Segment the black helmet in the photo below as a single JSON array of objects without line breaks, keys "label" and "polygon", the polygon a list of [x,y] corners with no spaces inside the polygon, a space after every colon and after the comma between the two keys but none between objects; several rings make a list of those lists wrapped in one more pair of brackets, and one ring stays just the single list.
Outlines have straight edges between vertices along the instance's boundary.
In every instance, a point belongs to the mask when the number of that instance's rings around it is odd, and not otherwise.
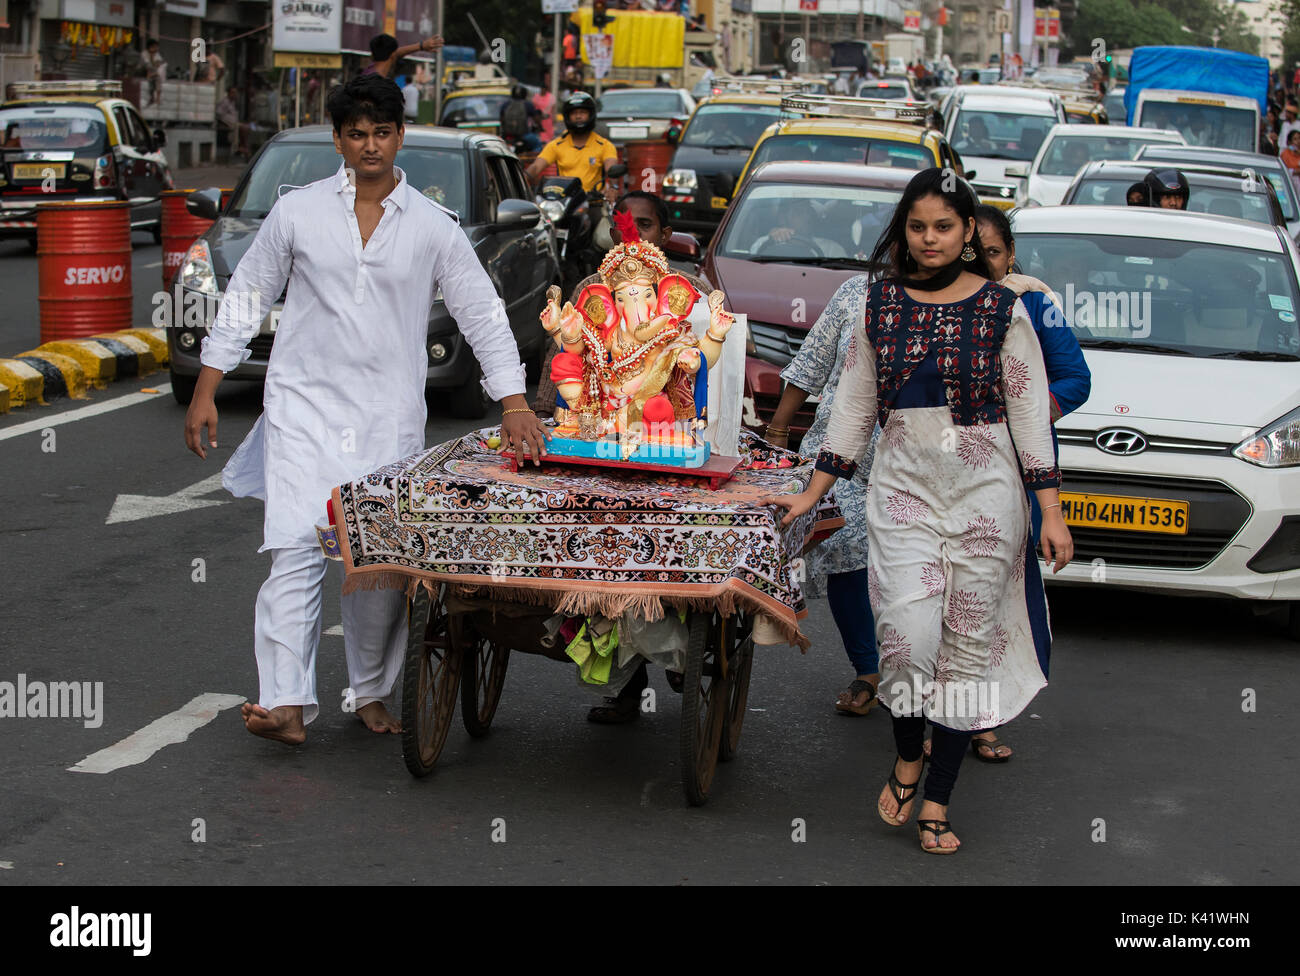
[{"label": "black helmet", "polygon": [[1163,198],[1172,195],[1181,196],[1183,200],[1183,209],[1185,209],[1190,193],[1188,181],[1183,173],[1176,169],[1153,169],[1146,174],[1143,181],[1149,190],[1151,207],[1160,207]]},{"label": "black helmet", "polygon": [[[569,131],[581,134],[592,131],[595,125],[597,112],[597,104],[595,100],[589,93],[578,91],[570,95],[563,103],[561,113],[565,126]],[[580,125],[574,124],[571,120],[571,113],[579,109],[586,109],[590,113],[588,121]]]}]

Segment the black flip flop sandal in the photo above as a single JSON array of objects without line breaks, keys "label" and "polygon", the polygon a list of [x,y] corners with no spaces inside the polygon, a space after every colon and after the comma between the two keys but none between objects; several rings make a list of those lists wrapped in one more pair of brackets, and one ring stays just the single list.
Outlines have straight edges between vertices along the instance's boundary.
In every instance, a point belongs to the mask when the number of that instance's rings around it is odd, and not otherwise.
[{"label": "black flip flop sandal", "polygon": [[[864,679],[855,679],[848,687],[849,700],[847,704],[836,702],[835,708],[838,714],[856,717],[865,716],[878,702],[876,687]],[[868,692],[869,696],[866,702],[861,705],[852,704],[862,692]]]},{"label": "black flip flop sandal", "polygon": [[[943,820],[926,819],[917,821],[918,831],[918,838],[921,848],[925,853],[946,855],[957,853],[959,848],[946,848],[938,845],[938,838],[943,834],[952,832],[949,821]],[[927,831],[935,837],[936,846],[927,848],[924,844],[924,835]]]},{"label": "black flip flop sandal", "polygon": [[[992,741],[988,740],[973,738],[970,741],[971,750],[976,758],[981,762],[993,764],[1000,764],[1008,762],[1013,755],[999,756],[996,751],[998,746],[1006,746],[995,737]],[[981,748],[989,748],[993,756],[986,756],[981,752]]]}]

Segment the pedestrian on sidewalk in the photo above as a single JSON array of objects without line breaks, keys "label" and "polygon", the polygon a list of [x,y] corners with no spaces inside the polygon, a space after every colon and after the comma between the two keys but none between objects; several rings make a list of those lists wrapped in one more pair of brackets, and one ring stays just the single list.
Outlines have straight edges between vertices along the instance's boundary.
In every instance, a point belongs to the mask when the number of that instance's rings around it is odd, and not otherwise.
[{"label": "pedestrian on sidewalk", "polygon": [[[505,310],[455,215],[414,190],[394,161],[404,136],[402,95],[394,83],[372,73],[334,90],[328,101],[341,166],[333,176],[285,193],[274,205],[233,275],[200,356],[203,366],[185,422],[185,444],[202,458],[217,444],[214,395],[223,375],[249,356],[246,348],[273,303],[289,285],[265,381],[264,412],[224,469],[223,483],[235,496],[264,499],[264,538],[260,551],[271,551],[271,571],[256,600],[254,646],[259,678],[258,702],[242,706],[249,732],[293,745],[306,740],[305,726],[318,715],[315,672],[326,562],[315,533],[333,488],[424,448],[427,315],[438,290],[482,367],[484,388],[503,405],[503,449],[542,455],[547,437],[524,399],[524,370]],[[350,683],[349,702],[370,730],[381,733],[401,731],[382,701],[393,691],[407,639],[405,596],[396,590],[360,590],[342,595],[344,646]]]},{"label": "pedestrian on sidewalk", "polygon": [[225,97],[217,104],[215,112],[216,118],[229,134],[233,154],[244,159],[249,158],[248,135],[251,128],[250,123],[244,123],[239,120],[239,93],[236,87],[232,86],[227,89]]}]

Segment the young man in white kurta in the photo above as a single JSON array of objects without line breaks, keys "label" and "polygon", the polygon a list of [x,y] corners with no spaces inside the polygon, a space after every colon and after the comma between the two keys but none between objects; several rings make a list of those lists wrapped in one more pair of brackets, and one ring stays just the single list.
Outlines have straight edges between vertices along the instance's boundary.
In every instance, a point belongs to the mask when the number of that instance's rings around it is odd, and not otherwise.
[{"label": "young man in white kurta", "polygon": [[[396,184],[382,201],[382,215],[364,243],[357,216],[357,170],[343,164],[334,176],[285,193],[272,209],[234,274],[202,352],[203,367],[228,372],[251,354],[244,349],[287,281],[288,289],[265,379],[264,413],[225,467],[223,482],[233,494],[265,499],[263,551],[272,550],[272,570],[257,600],[255,646],[261,692],[254,719],[282,706],[301,706],[301,726],[316,717],[315,669],[325,562],[315,535],[332,488],[424,448],[427,317],[437,289],[482,367],[487,394],[515,408],[505,427],[511,443],[513,427],[537,426],[524,401],[524,371],[504,308],[455,217],[414,190],[397,167],[390,168]],[[385,710],[362,710],[392,693],[406,637],[403,596],[395,591],[359,591],[342,597],[345,650],[355,706],[375,731],[397,731]],[[302,741],[300,725],[289,734],[249,719],[251,705],[244,708],[250,731],[287,741]],[[202,378],[187,423],[187,441],[205,417],[197,407],[202,393],[212,400]],[[373,144],[367,143],[366,164],[373,174],[376,165]],[[382,81],[358,79],[365,92]],[[215,407],[208,430],[215,446]]]}]

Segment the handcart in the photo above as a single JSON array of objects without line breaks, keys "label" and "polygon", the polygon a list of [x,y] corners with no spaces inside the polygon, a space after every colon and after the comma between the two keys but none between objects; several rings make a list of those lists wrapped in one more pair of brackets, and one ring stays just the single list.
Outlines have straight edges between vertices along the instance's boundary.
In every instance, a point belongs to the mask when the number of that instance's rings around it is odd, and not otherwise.
[{"label": "handcart", "polygon": [[429,775],[443,750],[457,709],[471,738],[487,736],[499,704],[512,654],[533,654],[574,665],[547,622],[599,604],[608,611],[674,613],[686,624],[679,745],[683,790],[691,806],[707,801],[718,762],[736,757],[746,715],[758,620],[768,643],[806,644],[795,623],[804,611],[799,585],[799,556],[805,546],[843,523],[830,502],[783,531],[776,511],[754,504],[760,497],[806,486],[812,463],[746,435],[731,491],[681,478],[586,470],[557,464],[515,471],[487,446],[492,429],[451,441],[336,490],[331,504],[332,545],[345,561],[346,587],[403,586],[411,598],[401,709],[403,758],[413,776]]}]

